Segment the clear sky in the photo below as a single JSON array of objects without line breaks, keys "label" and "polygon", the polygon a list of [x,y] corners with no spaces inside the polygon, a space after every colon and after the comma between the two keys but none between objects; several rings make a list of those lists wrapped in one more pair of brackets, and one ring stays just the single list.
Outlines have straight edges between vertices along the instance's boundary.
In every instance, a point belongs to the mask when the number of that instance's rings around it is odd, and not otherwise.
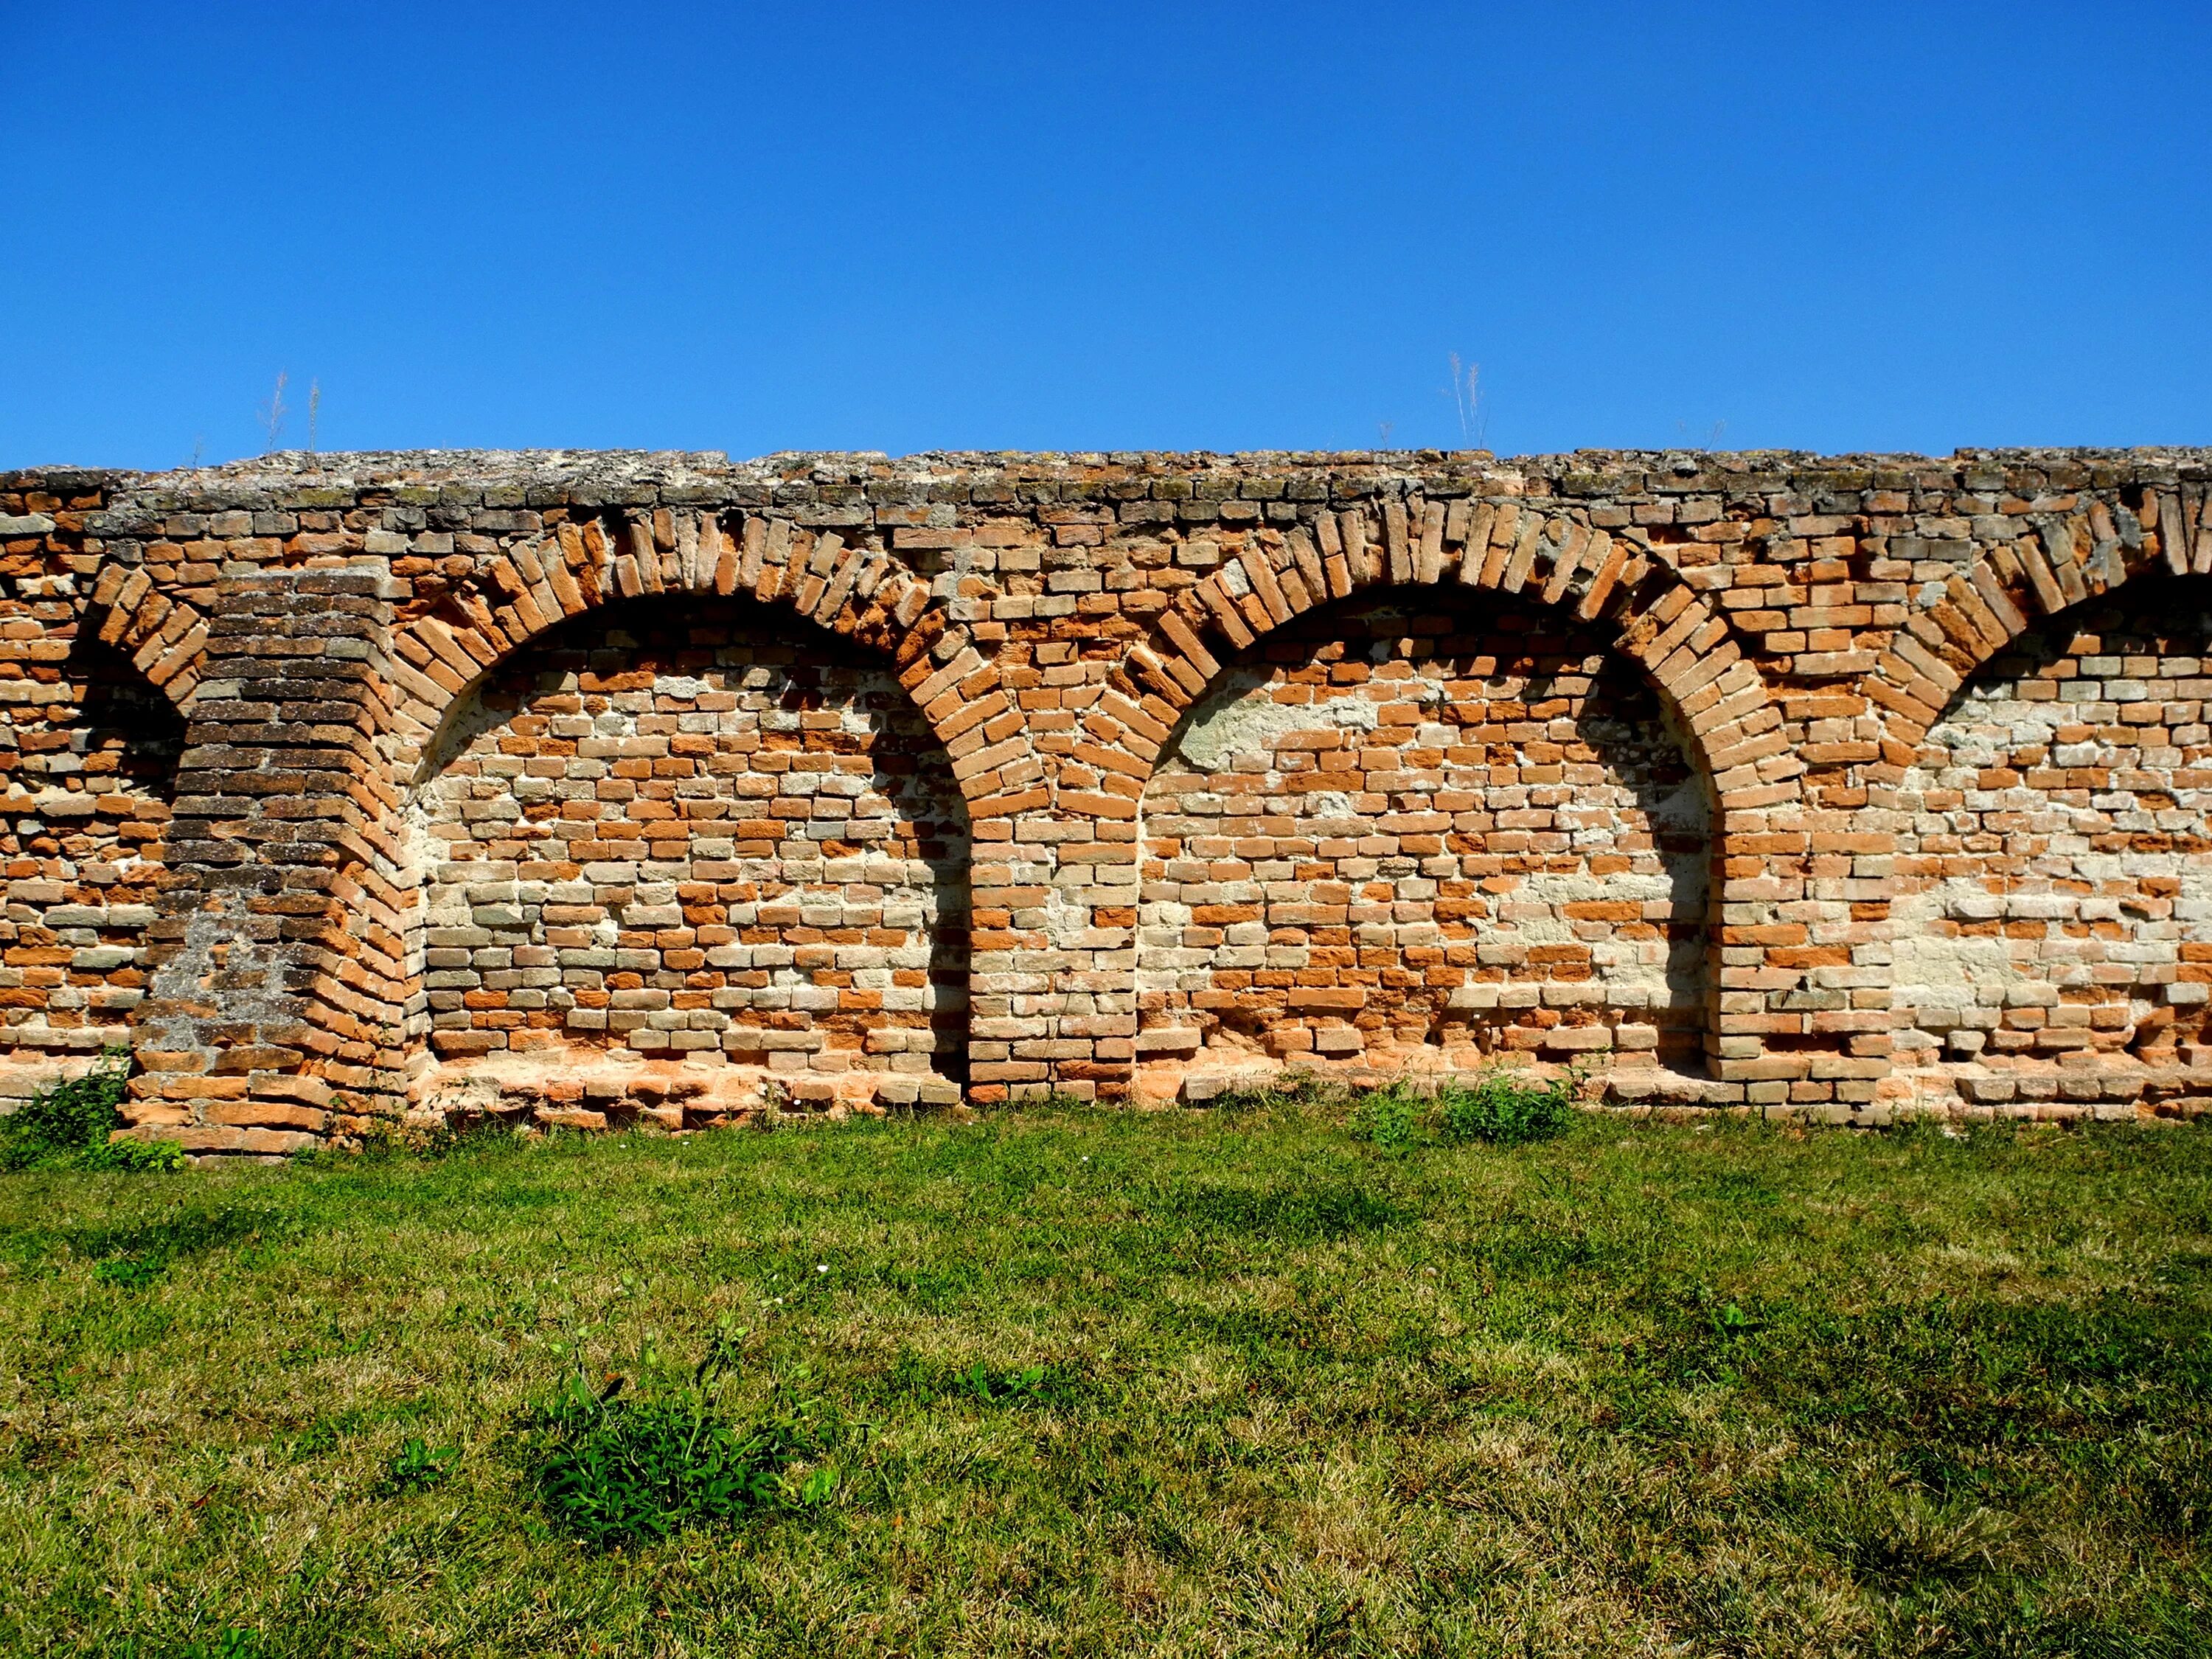
[{"label": "clear sky", "polygon": [[[1607,446],[1929,450],[2023,443],[2212,444],[2212,0],[1795,4],[1370,4],[817,5],[155,3],[0,0],[6,257],[0,259],[0,465],[218,462],[270,447],[259,415],[280,370],[289,376],[280,447],[306,447],[312,384],[321,449],[561,446],[717,449],[1489,447],[1505,454]],[[1473,415],[1448,390],[1453,355],[1480,369]]]}]

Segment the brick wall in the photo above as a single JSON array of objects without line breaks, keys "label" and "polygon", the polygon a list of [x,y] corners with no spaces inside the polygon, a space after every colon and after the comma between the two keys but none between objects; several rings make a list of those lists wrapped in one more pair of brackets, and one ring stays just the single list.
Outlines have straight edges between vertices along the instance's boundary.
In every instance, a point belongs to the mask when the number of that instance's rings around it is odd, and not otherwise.
[{"label": "brick wall", "polygon": [[1653,693],[1587,629],[1525,604],[1412,591],[1408,597],[1359,600],[1308,613],[1230,668],[1186,717],[1146,787],[1137,963],[1141,1054],[1181,1061],[1191,1056],[1365,1057],[1376,1065],[1472,1064],[1498,1052],[1562,1059],[1618,1051],[1678,1064],[1702,1061],[1707,1007],[1709,803]]},{"label": "brick wall", "polygon": [[767,1086],[835,1107],[1051,1088],[1104,1098],[1205,1091],[1240,1069],[1458,1067],[1494,1054],[1585,1061],[1613,1101],[1737,1105],[1869,1120],[1900,1109],[2122,1113],[2189,1104],[2204,1092],[2198,680],[2212,537],[2204,453],[2039,451],[1833,459],[1777,454],[769,457],[564,453],[291,457],[166,476],[53,469],[0,476],[0,734],[8,887],[0,1014],[11,1088],[119,1035],[137,1051],[134,1113],[202,1150],[273,1152],[465,1097],[709,1116],[748,1109]]},{"label": "brick wall", "polygon": [[1965,1057],[2129,1053],[2171,1062],[2179,1044],[2202,1059],[2212,970],[2212,745],[2204,708],[2212,693],[2212,579],[2156,580],[2067,611],[2056,625],[2028,631],[1978,672],[1929,732],[1898,789],[1895,988],[1905,1047]]},{"label": "brick wall", "polygon": [[144,995],[146,943],[163,870],[162,839],[184,732],[178,714],[112,649],[69,638],[66,608],[58,605],[59,626],[12,690],[10,747],[0,752],[8,792],[0,840],[9,881],[0,935],[0,1043],[26,1057],[87,1062],[103,1048],[129,1043],[131,1016]]},{"label": "brick wall", "polygon": [[421,921],[427,1006],[416,1030],[440,1058],[609,1046],[659,1059],[702,1054],[765,1067],[801,1097],[865,1081],[865,1097],[913,1104],[927,1079],[957,1084],[966,1067],[968,824],[944,751],[888,669],[836,638],[738,600],[702,605],[643,599],[581,619],[502,662],[454,712],[408,815],[425,882]]}]

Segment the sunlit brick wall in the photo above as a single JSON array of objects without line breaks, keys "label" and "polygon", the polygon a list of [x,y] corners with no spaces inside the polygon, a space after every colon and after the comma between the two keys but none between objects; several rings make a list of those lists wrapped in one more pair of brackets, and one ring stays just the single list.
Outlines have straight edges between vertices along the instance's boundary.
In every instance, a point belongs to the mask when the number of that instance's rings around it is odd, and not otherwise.
[{"label": "sunlit brick wall", "polygon": [[2170,1059],[2178,1043],[2203,1050],[2212,981],[2212,579],[2160,580],[2069,609],[1984,665],[1933,727],[1899,790],[1896,989],[1905,1048],[1998,1056],[2135,1051]]},{"label": "sunlit brick wall", "polygon": [[724,1118],[780,1082],[797,1101],[858,1107],[1055,1091],[1101,1100],[1188,1097],[1296,1064],[1348,1073],[1579,1060],[1598,1098],[1875,1119],[1895,1109],[2124,1114],[2212,1099],[2202,785],[2212,454],[2045,450],[1833,458],[1765,453],[769,456],[552,453],[283,457],[165,476],[53,468],[0,476],[0,834],[9,887],[0,945],[0,1091],[118,1038],[134,1048],[133,1117],[201,1151],[271,1154],[365,1133],[507,1065],[510,1095],[591,1069],[601,1097],[659,1112],[702,1090]]},{"label": "sunlit brick wall", "polygon": [[576,1043],[623,1048],[651,1057],[724,1056],[781,1072],[965,1072],[968,847],[964,809],[943,751],[891,674],[826,634],[782,626],[756,605],[647,600],[580,623],[508,659],[460,708],[409,815],[425,875],[422,940],[429,1043],[441,1058]]},{"label": "sunlit brick wall", "polygon": [[1182,1059],[1206,1046],[1293,1058],[1366,1056],[1380,1065],[1432,1047],[1468,1065],[1490,1054],[1700,1056],[1705,1024],[1709,805],[1650,690],[1589,631],[1529,606],[1411,589],[1302,617],[1231,670],[1183,723],[1145,796],[1143,900],[1137,937],[1142,1054]]}]

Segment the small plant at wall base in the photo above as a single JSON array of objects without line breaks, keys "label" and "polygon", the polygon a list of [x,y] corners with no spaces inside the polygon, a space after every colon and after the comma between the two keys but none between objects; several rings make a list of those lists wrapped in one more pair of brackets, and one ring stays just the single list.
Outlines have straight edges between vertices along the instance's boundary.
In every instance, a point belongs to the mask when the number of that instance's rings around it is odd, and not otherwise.
[{"label": "small plant at wall base", "polygon": [[1454,1146],[1474,1141],[1510,1146],[1551,1139],[1564,1133],[1573,1121],[1580,1076],[1570,1070],[1548,1081],[1524,1073],[1498,1071],[1471,1083],[1449,1082],[1438,1086],[1431,1101],[1411,1082],[1402,1079],[1354,1097],[1348,1127],[1353,1137],[1385,1148],[1401,1148],[1437,1140]]},{"label": "small plant at wall base", "polygon": [[149,1143],[109,1139],[118,1124],[118,1107],[125,1097],[131,1061],[127,1050],[112,1049],[83,1075],[50,1085],[0,1122],[0,1170],[65,1169],[170,1171],[182,1167],[185,1160],[181,1148],[173,1142]]},{"label": "small plant at wall base", "polygon": [[1359,1096],[1354,1103],[1349,1127],[1353,1136],[1384,1148],[1398,1148],[1413,1144],[1427,1105],[1406,1082],[1398,1082]]},{"label": "small plant at wall base", "polygon": [[1568,1071],[1545,1083],[1513,1073],[1495,1073],[1470,1085],[1448,1085],[1438,1092],[1439,1117],[1443,1139],[1451,1145],[1479,1140],[1502,1146],[1515,1146],[1553,1139],[1564,1132],[1572,1120],[1579,1076]]}]

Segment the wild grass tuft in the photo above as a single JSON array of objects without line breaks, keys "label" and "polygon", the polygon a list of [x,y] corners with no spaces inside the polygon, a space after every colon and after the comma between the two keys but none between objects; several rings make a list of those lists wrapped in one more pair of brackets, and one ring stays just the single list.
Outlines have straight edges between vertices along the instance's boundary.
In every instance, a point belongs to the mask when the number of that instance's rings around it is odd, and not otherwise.
[{"label": "wild grass tuft", "polygon": [[126,1095],[131,1061],[126,1050],[108,1050],[91,1069],[76,1079],[57,1080],[0,1121],[0,1170],[71,1168],[91,1170],[171,1171],[183,1168],[187,1159],[175,1143],[110,1139],[119,1121],[118,1109]]}]

